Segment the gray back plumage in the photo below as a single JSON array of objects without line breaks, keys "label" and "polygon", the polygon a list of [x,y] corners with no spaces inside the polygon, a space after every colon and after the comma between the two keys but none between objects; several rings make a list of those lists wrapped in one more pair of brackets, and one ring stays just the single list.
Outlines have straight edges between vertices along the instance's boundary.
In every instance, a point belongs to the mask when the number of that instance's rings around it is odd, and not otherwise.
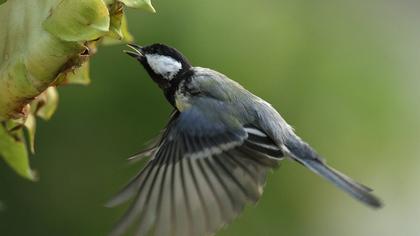
[{"label": "gray back plumage", "polygon": [[[294,135],[293,129],[270,104],[247,90],[238,83],[230,79],[226,76],[216,71],[207,68],[195,67],[194,70],[194,75],[191,80],[190,86],[194,87],[199,90],[206,96],[202,97],[219,101],[222,107],[218,107],[215,109],[211,109],[214,107],[207,107],[209,113],[217,115],[222,112],[234,117],[244,124],[253,124],[267,134],[280,146],[282,145],[287,137]],[[193,103],[195,99],[200,99],[201,97],[191,99]],[[200,102],[194,104],[200,106]]]}]

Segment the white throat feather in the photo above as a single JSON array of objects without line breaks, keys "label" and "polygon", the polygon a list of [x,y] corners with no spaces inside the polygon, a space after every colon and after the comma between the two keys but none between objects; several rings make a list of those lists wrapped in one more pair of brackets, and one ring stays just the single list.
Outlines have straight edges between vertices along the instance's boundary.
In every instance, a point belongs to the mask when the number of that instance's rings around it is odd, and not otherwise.
[{"label": "white throat feather", "polygon": [[144,56],[146,56],[148,64],[155,73],[169,80],[173,79],[176,74],[182,69],[182,64],[178,61],[170,57],[157,54],[148,54]]}]

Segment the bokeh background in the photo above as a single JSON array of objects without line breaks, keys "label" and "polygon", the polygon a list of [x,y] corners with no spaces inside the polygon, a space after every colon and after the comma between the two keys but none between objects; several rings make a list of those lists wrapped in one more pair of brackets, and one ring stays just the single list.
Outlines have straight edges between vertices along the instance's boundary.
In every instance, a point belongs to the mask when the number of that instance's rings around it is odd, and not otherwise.
[{"label": "bokeh background", "polygon": [[[159,13],[150,14],[139,11],[129,11],[129,27],[139,44],[162,42],[175,46],[186,54],[194,64],[212,68],[222,72],[273,104],[295,128],[299,134],[327,158],[330,164],[369,186],[384,200],[386,207],[376,211],[363,206],[296,163],[286,162],[270,176],[262,198],[256,207],[250,207],[232,224],[217,234],[223,236],[245,235],[330,236],[396,236],[420,236],[420,106],[420,2],[408,0],[301,1],[291,0],[243,0],[183,1],[155,0],[154,4]],[[121,52],[124,45],[109,47],[102,47],[92,61],[91,75],[93,82],[89,87],[69,86],[60,89],[60,104],[58,112],[49,123],[40,122],[37,137],[37,152],[31,160],[33,166],[40,174],[39,182],[31,183],[15,175],[4,163],[0,162],[0,234],[7,236],[34,235],[86,236],[105,235],[127,206],[108,210],[102,206],[143,164],[129,165],[124,159],[137,151],[165,125],[171,109],[160,92],[137,63]]]}]

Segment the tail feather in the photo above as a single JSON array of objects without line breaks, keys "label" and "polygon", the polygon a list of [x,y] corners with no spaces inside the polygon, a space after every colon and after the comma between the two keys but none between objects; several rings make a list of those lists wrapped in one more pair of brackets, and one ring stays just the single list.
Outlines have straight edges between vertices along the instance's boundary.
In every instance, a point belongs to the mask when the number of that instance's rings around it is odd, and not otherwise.
[{"label": "tail feather", "polygon": [[291,141],[289,140],[284,147],[285,151],[289,156],[315,173],[324,178],[356,199],[374,208],[380,208],[382,205],[381,201],[375,196],[370,192],[373,190],[353,180],[349,177],[331,167],[327,165],[325,161],[319,157],[313,149],[307,144],[297,138]]},{"label": "tail feather", "polygon": [[367,188],[351,179],[343,174],[323,163],[316,160],[300,160],[301,163],[313,171],[317,174],[327,179],[336,186],[349,194],[353,197],[362,202],[372,207],[376,208],[380,208],[382,205],[381,201],[375,196],[370,193],[372,189]]}]

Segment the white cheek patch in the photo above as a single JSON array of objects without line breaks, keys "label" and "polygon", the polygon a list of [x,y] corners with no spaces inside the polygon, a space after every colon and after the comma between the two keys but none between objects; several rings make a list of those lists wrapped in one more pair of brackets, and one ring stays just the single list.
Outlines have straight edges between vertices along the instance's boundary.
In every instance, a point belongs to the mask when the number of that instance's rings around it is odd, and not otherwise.
[{"label": "white cheek patch", "polygon": [[155,73],[160,75],[167,79],[171,80],[182,68],[182,64],[174,59],[170,57],[156,54],[147,54],[149,55],[145,55],[148,63],[151,68]]}]

